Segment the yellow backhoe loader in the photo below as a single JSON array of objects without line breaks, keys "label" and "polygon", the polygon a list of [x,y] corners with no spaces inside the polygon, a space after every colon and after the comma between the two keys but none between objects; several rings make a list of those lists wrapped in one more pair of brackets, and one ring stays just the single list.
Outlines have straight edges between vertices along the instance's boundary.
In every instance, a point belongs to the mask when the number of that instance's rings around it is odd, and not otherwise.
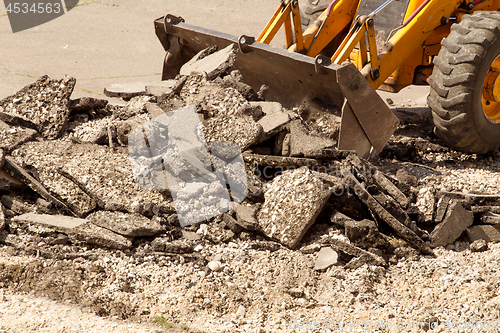
[{"label": "yellow backhoe loader", "polygon": [[[315,21],[303,31],[298,0],[283,0],[275,13],[258,38],[244,36],[236,37],[189,25],[180,17],[167,15],[155,20],[156,33],[166,52],[162,79],[171,79],[178,73],[180,66],[201,50],[216,45],[222,49],[232,43],[239,46],[235,67],[240,70],[245,81],[257,90],[264,84],[269,88],[268,99],[279,101],[285,106],[292,106],[317,98],[326,103],[342,107],[342,117],[339,148],[355,151],[364,158],[381,151],[397,127],[398,121],[374,89],[396,92],[411,84],[429,84],[431,88],[428,103],[432,111],[436,135],[453,148],[467,153],[485,153],[497,151],[500,146],[500,11],[500,0],[333,0]],[[286,50],[268,45],[282,27],[284,31]]]}]

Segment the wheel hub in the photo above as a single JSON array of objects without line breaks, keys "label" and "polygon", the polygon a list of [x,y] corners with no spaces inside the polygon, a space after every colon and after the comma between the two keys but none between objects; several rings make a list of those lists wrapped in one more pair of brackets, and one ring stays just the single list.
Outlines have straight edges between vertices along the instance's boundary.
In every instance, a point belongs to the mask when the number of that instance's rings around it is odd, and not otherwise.
[{"label": "wheel hub", "polygon": [[483,94],[485,99],[490,102],[500,102],[500,71],[495,68],[490,68],[486,76]]},{"label": "wheel hub", "polygon": [[490,122],[495,123],[500,123],[500,57],[497,57],[492,63],[485,77],[483,87],[482,103],[483,111],[485,116]]}]

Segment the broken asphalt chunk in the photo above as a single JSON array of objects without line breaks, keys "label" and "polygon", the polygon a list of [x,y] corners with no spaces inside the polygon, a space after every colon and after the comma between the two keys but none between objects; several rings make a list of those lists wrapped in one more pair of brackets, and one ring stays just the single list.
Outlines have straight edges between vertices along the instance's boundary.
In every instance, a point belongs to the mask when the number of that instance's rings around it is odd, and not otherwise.
[{"label": "broken asphalt chunk", "polygon": [[59,232],[67,234],[73,231],[77,227],[84,224],[90,222],[85,219],[78,218],[62,215],[53,215],[30,213],[25,213],[27,214],[20,215],[13,218],[13,221],[24,223],[32,223],[40,225],[51,228]]},{"label": "broken asphalt chunk", "polygon": [[8,153],[9,153],[19,146],[26,142],[34,140],[38,136],[38,132],[33,129],[21,127],[20,126],[14,127],[10,127],[4,123],[5,127],[0,125],[0,149]]},{"label": "broken asphalt chunk", "polygon": [[235,210],[237,219],[236,223],[243,228],[247,230],[258,230],[259,225],[256,218],[257,208],[253,206],[248,206],[239,204],[241,205],[236,205]]},{"label": "broken asphalt chunk", "polygon": [[177,82],[178,81],[172,80],[166,80],[148,84],[147,84],[145,89],[147,94],[148,94],[159,97],[163,95],[172,93],[173,89]]},{"label": "broken asphalt chunk", "polygon": [[76,240],[103,247],[120,250],[124,250],[133,246],[131,240],[106,229],[92,224],[89,220],[83,219],[60,215],[48,215],[42,214],[28,213],[14,217],[13,221],[24,223],[33,223],[48,227],[65,234],[69,236],[72,241]]},{"label": "broken asphalt chunk", "polygon": [[474,225],[466,229],[466,233],[468,238],[471,243],[477,240],[482,239],[488,242],[494,242],[492,243],[500,242],[500,226],[496,225]]},{"label": "broken asphalt chunk", "polygon": [[418,248],[422,253],[433,255],[433,251],[428,247],[423,240],[410,229],[404,225],[382,207],[375,198],[373,198],[352,174],[351,174],[346,177],[354,189],[356,194],[363,203],[369,207],[371,211],[387,224],[401,237],[409,243]]},{"label": "broken asphalt chunk", "polygon": [[[7,114],[24,118],[34,123],[38,132],[45,138],[50,139],[54,139],[60,136],[65,129],[69,118],[69,113],[70,96],[75,86],[76,82],[76,78],[66,77],[60,80],[52,80],[46,75],[41,77],[35,82],[25,87],[15,94],[0,101],[0,106],[4,108],[3,112]],[[1,120],[9,122],[6,118]]]},{"label": "broken asphalt chunk", "polygon": [[242,155],[245,162],[249,163],[253,163],[257,166],[296,167],[302,167],[304,166],[311,167],[320,166],[319,162],[315,159],[304,158],[292,157],[286,157],[265,155],[255,154],[246,154],[246,153]]},{"label": "broken asphalt chunk", "polygon": [[487,212],[485,213],[480,214],[480,218],[481,222],[486,223],[484,224],[500,225],[500,214],[497,213]]},{"label": "broken asphalt chunk", "polygon": [[281,175],[274,178],[267,189],[264,194],[265,201],[261,209],[258,214],[258,222],[261,229],[267,237],[273,238],[292,249],[296,247],[306,232],[313,223],[327,201],[331,194],[329,186],[325,184],[317,177],[312,174],[309,169],[302,167],[298,169],[286,171]]},{"label": "broken asphalt chunk", "polygon": [[231,142],[236,144],[240,147],[241,151],[244,151],[251,146],[256,143],[263,130],[261,125],[256,122],[249,116],[218,116],[207,119],[203,123],[203,127],[206,139],[208,143],[213,142]]},{"label": "broken asphalt chunk", "polygon": [[347,219],[344,224],[345,228],[345,233],[351,242],[357,246],[367,249],[372,248],[387,248],[389,245],[389,243],[385,236],[379,232],[378,228],[375,222],[371,220],[366,219],[358,221],[351,219]]},{"label": "broken asphalt chunk", "polygon": [[407,209],[409,204],[409,200],[404,193],[401,192],[394,183],[393,183],[384,175],[380,171],[376,170],[372,176],[376,184],[391,196],[403,209]]},{"label": "broken asphalt chunk", "polygon": [[86,219],[91,221],[94,224],[124,236],[130,237],[153,236],[161,233],[166,230],[157,222],[139,214],[129,214],[120,212],[98,211],[89,215]]},{"label": "broken asphalt chunk", "polygon": [[428,237],[427,233],[418,228],[415,222],[409,218],[407,214],[402,208],[392,197],[380,192],[378,187],[374,185],[370,185],[367,189],[370,194],[379,202],[382,207],[404,225],[411,230],[421,238]]},{"label": "broken asphalt chunk", "polygon": [[76,240],[88,243],[94,245],[107,248],[120,250],[124,250],[128,249],[132,247],[132,241],[128,238],[121,235],[115,233],[107,229],[98,226],[93,224],[87,220],[87,223],[77,226],[72,232],[68,234],[69,238],[73,241]]},{"label": "broken asphalt chunk", "polygon": [[355,169],[358,176],[370,184],[376,185],[381,192],[387,194],[399,204],[403,209],[407,209],[410,202],[406,195],[400,191],[398,187],[373,165],[365,160],[361,160],[358,156],[354,154],[350,154],[346,159]]},{"label": "broken asphalt chunk", "polygon": [[16,163],[14,161],[12,157],[6,155],[5,160],[5,168],[15,177],[20,179],[33,190],[47,200],[50,201],[59,207],[64,208],[68,211],[71,211],[68,206],[53,196],[46,190],[42,184],[33,177]]},{"label": "broken asphalt chunk", "polygon": [[180,70],[180,75],[186,76],[206,73],[208,80],[212,80],[216,77],[221,76],[229,70],[234,64],[238,50],[237,46],[235,44],[231,44],[223,49],[207,55],[207,49],[202,50],[189,61],[182,66]]},{"label": "broken asphalt chunk", "polygon": [[351,244],[342,241],[337,239],[327,238],[329,239],[325,239],[323,243],[332,246],[332,248],[338,252],[342,252],[350,256],[358,258],[362,257],[367,260],[364,262],[368,264],[373,264],[379,266],[387,266],[386,261],[381,257],[373,253],[364,250]]},{"label": "broken asphalt chunk", "polygon": [[134,97],[144,95],[150,94],[147,88],[148,86],[159,87],[164,87],[169,90],[173,85],[175,81],[168,80],[166,81],[142,82],[120,83],[112,84],[104,88],[104,94],[109,97],[116,97],[121,98],[125,100],[129,100]]},{"label": "broken asphalt chunk", "polygon": [[170,253],[181,254],[190,253],[194,252],[193,246],[183,240],[178,240],[170,241],[170,239],[165,237],[157,237],[151,242],[151,246],[153,251]]},{"label": "broken asphalt chunk", "polygon": [[4,110],[2,106],[0,106],[0,121],[1,121],[8,124],[12,126],[19,126],[25,128],[29,128],[34,130],[38,129],[37,125],[30,120],[25,118],[24,117],[11,114],[4,112]]},{"label": "broken asphalt chunk", "polygon": [[459,237],[465,229],[473,224],[473,213],[470,211],[465,209],[461,201],[453,201],[449,206],[442,222],[435,227],[429,237],[431,247],[444,246],[453,242]]},{"label": "broken asphalt chunk", "polygon": [[257,143],[263,142],[267,140],[275,135],[281,131],[284,127],[291,119],[290,115],[284,112],[274,112],[276,113],[267,114],[259,119],[257,123],[262,126],[263,130],[256,142]]},{"label": "broken asphalt chunk", "polygon": [[82,97],[82,98],[71,100],[69,105],[69,109],[71,114],[78,113],[92,113],[98,110],[103,109],[107,106],[108,102],[107,100],[94,98],[90,97]]}]

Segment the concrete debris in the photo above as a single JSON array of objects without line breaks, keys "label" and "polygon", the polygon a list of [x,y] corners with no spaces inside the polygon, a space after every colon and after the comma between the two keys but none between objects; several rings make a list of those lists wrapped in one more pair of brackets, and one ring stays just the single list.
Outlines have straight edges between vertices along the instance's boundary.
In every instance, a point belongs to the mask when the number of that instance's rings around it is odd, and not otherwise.
[{"label": "concrete debris", "polygon": [[148,113],[150,118],[153,119],[164,114],[166,112],[155,103],[150,102],[146,102],[146,109]]},{"label": "concrete debris", "polygon": [[75,121],[70,124],[69,128],[71,131],[71,140],[74,142],[80,143],[103,144],[107,144],[109,136],[108,133],[108,128],[112,127],[112,139],[116,139],[116,128],[111,117],[106,117],[104,118],[81,122]]},{"label": "concrete debris", "polygon": [[[214,81],[208,81],[204,78],[199,76],[189,76],[180,92],[180,97],[183,101],[184,105],[196,105],[198,112],[203,114],[206,119],[218,116],[223,116],[221,117],[244,115],[240,112],[250,107],[249,103],[239,91],[233,88],[222,88]],[[164,109],[166,101],[159,105]],[[177,98],[175,97],[168,99],[171,100]]]},{"label": "concrete debris", "polygon": [[[154,203],[160,207],[171,205],[171,199],[165,198],[161,193],[138,187],[135,182],[129,158],[128,149],[118,147],[112,150],[105,146],[89,144],[73,144],[69,141],[43,141],[27,143],[13,153],[16,160],[36,171],[40,181],[36,181],[32,176],[28,184],[38,191],[43,198],[56,204],[65,204],[78,215],[85,216],[94,210],[97,204],[87,193],[91,194],[106,206],[111,204],[131,213],[135,212],[134,203],[141,204]],[[62,199],[58,201],[50,195],[47,190],[58,195]],[[79,185],[84,185],[85,191],[81,189]],[[66,172],[70,177],[63,176]],[[58,170],[64,171],[61,175]]]},{"label": "concrete debris", "polygon": [[184,75],[186,76],[199,74],[203,74],[207,76],[208,80],[212,80],[216,77],[220,76],[229,70],[233,65],[236,59],[236,55],[238,51],[236,44],[231,44],[223,49],[207,55],[209,49],[202,50],[189,61],[180,68],[180,75]]},{"label": "concrete debris", "polygon": [[302,238],[307,230],[313,223],[331,194],[329,186],[325,184],[311,173],[309,169],[303,167],[292,171],[286,171],[281,175],[274,178],[267,189],[264,195],[265,201],[261,209],[258,214],[258,220],[260,227],[268,237],[276,239],[285,245],[291,248],[295,248]]},{"label": "concrete debris", "polygon": [[453,242],[470,226],[472,225],[474,217],[472,212],[464,208],[463,202],[459,201],[453,201],[449,206],[446,214],[442,222],[434,228],[433,232],[430,234],[429,238],[431,247],[444,246]]},{"label": "concrete debris", "polygon": [[119,212],[97,211],[86,217],[94,224],[112,231],[118,234],[129,237],[154,236],[160,234],[166,229],[158,223],[155,219],[148,219],[147,217],[137,214],[131,214]]},{"label": "concrete debris", "polygon": [[466,229],[466,233],[470,243],[472,243],[477,240],[481,239],[493,243],[500,242],[500,226],[496,225],[474,225]]},{"label": "concrete debris", "polygon": [[338,255],[336,251],[335,251],[330,247],[324,247],[317,253],[317,258],[315,262],[314,270],[319,271],[323,271],[332,266],[337,264],[338,262]]},{"label": "concrete debris", "polygon": [[257,101],[252,101],[248,103],[253,107],[259,107],[262,111],[264,115],[269,115],[283,112],[283,108],[281,104],[278,102]]}]

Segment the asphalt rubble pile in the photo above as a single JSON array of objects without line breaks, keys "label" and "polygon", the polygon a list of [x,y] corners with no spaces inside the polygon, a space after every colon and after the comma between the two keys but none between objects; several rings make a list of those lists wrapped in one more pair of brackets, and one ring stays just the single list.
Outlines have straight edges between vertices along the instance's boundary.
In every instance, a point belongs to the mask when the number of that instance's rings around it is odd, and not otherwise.
[{"label": "asphalt rubble pile", "polygon": [[[15,94],[0,101],[0,191],[1,195],[0,242],[14,253],[22,253],[41,258],[68,261],[94,260],[108,251],[116,251],[125,257],[172,258],[176,263],[194,262],[206,276],[224,271],[226,258],[216,251],[205,253],[201,248],[242,245],[248,250],[270,253],[281,251],[290,256],[306,256],[312,270],[320,274],[338,266],[351,271],[364,265],[386,267],[397,264],[401,258],[433,257],[435,249],[464,242],[470,245],[470,251],[487,251],[488,243],[500,241],[500,196],[451,190],[440,183],[447,175],[423,164],[405,162],[439,155],[454,158],[462,154],[420,138],[405,141],[396,135],[383,153],[372,162],[361,159],[353,152],[335,149],[340,126],[340,111],[315,104],[286,109],[276,102],[265,101],[266,86],[256,91],[244,83],[238,71],[232,69],[234,49],[206,51],[184,66],[176,80],[127,90],[118,86],[108,88],[106,94],[124,98],[124,105],[111,105],[105,100],[90,98],[70,99],[76,82],[74,78],[55,80],[44,76]],[[131,166],[128,143],[129,135],[134,129],[161,115],[194,104],[208,144],[219,142],[233,142],[241,150],[246,169],[248,194],[244,200],[224,213],[187,227],[181,227],[169,189],[152,190],[138,186]],[[28,268],[0,269],[2,287],[18,281]],[[292,298],[306,298],[306,286],[291,282],[285,292]],[[92,304],[99,314],[117,314],[102,298]],[[137,309],[122,309],[119,316],[150,315]],[[69,291],[65,298],[78,301],[78,293]],[[237,305],[220,311],[244,312]],[[418,125],[406,124],[410,130]],[[394,160],[394,156],[403,156],[402,160]]]}]

